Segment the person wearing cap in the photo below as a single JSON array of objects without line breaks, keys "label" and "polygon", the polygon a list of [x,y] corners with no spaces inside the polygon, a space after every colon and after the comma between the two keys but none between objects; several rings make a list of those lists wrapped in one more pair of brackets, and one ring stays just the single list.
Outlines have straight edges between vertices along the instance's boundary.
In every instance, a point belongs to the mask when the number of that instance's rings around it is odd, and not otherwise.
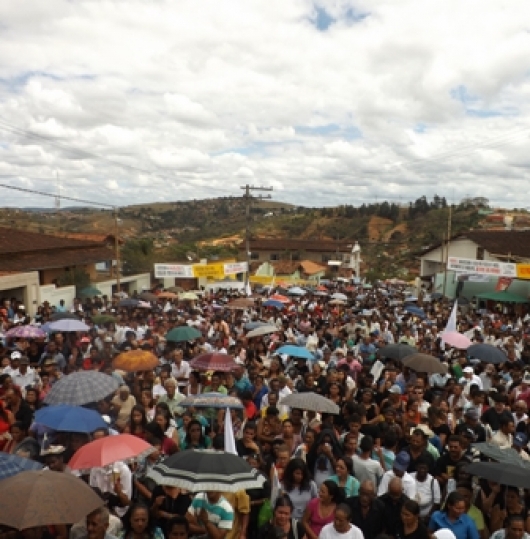
[{"label": "person wearing cap", "polygon": [[49,445],[41,450],[41,456],[44,460],[45,468],[55,472],[61,472],[72,473],[70,469],[66,464],[64,459],[66,448],[61,445]]},{"label": "person wearing cap", "polygon": [[522,432],[516,432],[513,437],[513,441],[512,448],[519,454],[522,459],[526,461],[530,461],[530,457],[527,451],[528,438],[526,434]]},{"label": "person wearing cap", "polygon": [[481,424],[479,420],[480,415],[478,409],[474,407],[468,407],[464,412],[464,422],[456,426],[455,430],[455,434],[461,434],[466,431],[470,431],[473,433],[474,441],[477,442],[485,442],[487,438],[485,428]]},{"label": "person wearing cap", "polygon": [[407,471],[410,464],[410,454],[405,451],[400,451],[394,460],[392,469],[384,473],[378,488],[378,495],[381,496],[387,493],[391,480],[396,477],[400,479],[403,491],[406,496],[411,499],[415,499],[417,492],[416,482]]},{"label": "person wearing cap", "polygon": [[29,386],[31,387],[40,388],[41,380],[39,375],[36,370],[31,368],[29,365],[29,358],[22,355],[18,361],[18,367],[12,375],[13,383],[21,388],[25,396],[25,388]]},{"label": "person wearing cap", "polygon": [[470,366],[466,366],[463,370],[463,376],[459,379],[459,383],[464,385],[464,393],[466,396],[469,395],[470,389],[472,385],[477,385],[480,390],[484,389],[483,388],[482,383],[482,379],[474,373],[474,369]]}]

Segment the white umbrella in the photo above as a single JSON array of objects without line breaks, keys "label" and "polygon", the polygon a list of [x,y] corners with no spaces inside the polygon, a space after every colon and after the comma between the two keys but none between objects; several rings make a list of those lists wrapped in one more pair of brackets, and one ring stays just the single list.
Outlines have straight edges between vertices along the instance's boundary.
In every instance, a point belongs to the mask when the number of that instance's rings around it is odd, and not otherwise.
[{"label": "white umbrella", "polygon": [[331,298],[336,300],[347,301],[348,298],[347,297],[345,294],[336,292],[331,297]]},{"label": "white umbrella", "polygon": [[279,331],[277,327],[272,325],[270,325],[259,327],[251,331],[247,334],[247,338],[251,338],[265,335],[277,332]]}]

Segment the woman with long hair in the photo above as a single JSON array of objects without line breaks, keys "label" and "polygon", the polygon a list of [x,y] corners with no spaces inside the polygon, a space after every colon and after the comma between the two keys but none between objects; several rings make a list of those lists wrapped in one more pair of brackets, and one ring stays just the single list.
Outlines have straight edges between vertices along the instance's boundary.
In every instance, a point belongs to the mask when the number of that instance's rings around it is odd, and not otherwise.
[{"label": "woman with long hair", "polygon": [[311,500],[308,504],[305,510],[302,521],[308,539],[318,539],[320,532],[325,525],[334,521],[335,513],[338,504],[342,503],[344,499],[343,491],[335,482],[328,480],[322,483],[319,489],[318,497]]},{"label": "woman with long hair", "polygon": [[331,476],[330,480],[338,484],[344,491],[346,497],[357,496],[360,488],[360,482],[354,477],[353,460],[347,456],[342,456],[336,459],[335,475]]},{"label": "woman with long hair", "polygon": [[277,499],[273,509],[273,515],[271,521],[263,525],[258,531],[257,539],[268,539],[272,536],[271,531],[275,531],[275,528],[279,528],[283,532],[285,539],[303,539],[305,531],[303,525],[298,521],[293,518],[293,505],[289,496],[285,494],[281,494]]},{"label": "woman with long hair", "polygon": [[329,429],[323,429],[307,454],[306,461],[310,471],[318,487],[335,473],[336,459],[342,455],[341,448],[333,430]]},{"label": "woman with long hair", "polygon": [[148,507],[142,504],[133,504],[128,510],[122,519],[123,523],[123,529],[119,535],[119,539],[164,539],[164,535],[161,529],[155,525],[154,521],[151,517]]},{"label": "woman with long hair", "polygon": [[293,458],[288,463],[284,471],[282,484],[283,490],[291,499],[293,506],[293,518],[301,521],[305,508],[310,501],[318,496],[318,489],[315,482],[311,479],[311,475],[306,463],[301,458]]},{"label": "woman with long hair", "polygon": [[164,455],[173,454],[179,447],[179,440],[177,428],[172,423],[172,416],[168,409],[160,408],[158,412],[156,412],[153,423],[156,423],[162,431],[163,435],[163,442],[162,451]]},{"label": "woman with long hair", "polygon": [[203,390],[200,373],[195,371],[191,371],[189,375],[189,384],[187,388],[187,395],[197,395],[201,394]]},{"label": "woman with long hair", "polygon": [[430,519],[428,528],[431,533],[443,528],[451,530],[457,539],[479,539],[479,533],[473,520],[465,513],[466,507],[465,500],[458,492],[454,491],[449,494],[446,500],[444,510],[434,512]]},{"label": "woman with long hair", "polygon": [[25,401],[27,405],[31,408],[33,412],[37,411],[41,405],[40,396],[40,392],[34,387],[27,387],[25,391]]},{"label": "woman with long hair", "polygon": [[400,521],[396,535],[396,539],[429,539],[429,533],[426,527],[421,520],[420,515],[420,506],[415,500],[406,500],[401,508]]},{"label": "woman with long hair", "polygon": [[148,421],[144,407],[139,404],[137,404],[132,407],[129,420],[127,424],[124,429],[124,433],[128,433],[145,440],[147,436],[146,428]]},{"label": "woman with long hair", "polygon": [[196,419],[192,419],[188,424],[187,428],[186,435],[182,444],[182,449],[208,449],[211,445],[211,441],[209,437],[204,435],[202,426],[200,422]]}]

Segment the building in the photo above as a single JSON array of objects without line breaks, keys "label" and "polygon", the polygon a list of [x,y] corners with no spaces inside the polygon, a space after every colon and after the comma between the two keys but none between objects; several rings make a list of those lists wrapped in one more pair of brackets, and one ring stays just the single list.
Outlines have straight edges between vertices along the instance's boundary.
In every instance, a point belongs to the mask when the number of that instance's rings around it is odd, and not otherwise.
[{"label": "building", "polygon": [[325,277],[328,267],[322,264],[318,264],[310,260],[294,261],[284,260],[278,261],[265,261],[257,266],[251,265],[251,270],[254,266],[256,269],[254,275],[260,280],[267,284],[274,280],[277,282],[285,281],[289,282],[306,281],[312,281],[316,282]]}]

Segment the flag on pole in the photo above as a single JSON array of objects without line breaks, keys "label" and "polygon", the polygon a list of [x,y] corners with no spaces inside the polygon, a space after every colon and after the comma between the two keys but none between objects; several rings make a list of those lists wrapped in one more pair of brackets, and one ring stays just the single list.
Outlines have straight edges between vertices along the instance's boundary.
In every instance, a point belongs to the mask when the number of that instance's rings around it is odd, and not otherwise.
[{"label": "flag on pole", "polygon": [[272,473],[271,488],[270,503],[271,507],[274,507],[277,499],[281,492],[281,486],[278,475],[277,470],[275,465],[273,464],[271,469]]},{"label": "flag on pole", "polygon": [[225,452],[237,455],[237,452],[231,417],[230,409],[226,408],[225,414],[224,425],[225,447]]},{"label": "flag on pole", "polygon": [[458,304],[457,300],[455,300],[453,308],[444,331],[441,334],[441,339],[440,346],[441,350],[445,350],[445,343],[443,339],[443,333],[446,332],[457,332],[457,312]]}]

